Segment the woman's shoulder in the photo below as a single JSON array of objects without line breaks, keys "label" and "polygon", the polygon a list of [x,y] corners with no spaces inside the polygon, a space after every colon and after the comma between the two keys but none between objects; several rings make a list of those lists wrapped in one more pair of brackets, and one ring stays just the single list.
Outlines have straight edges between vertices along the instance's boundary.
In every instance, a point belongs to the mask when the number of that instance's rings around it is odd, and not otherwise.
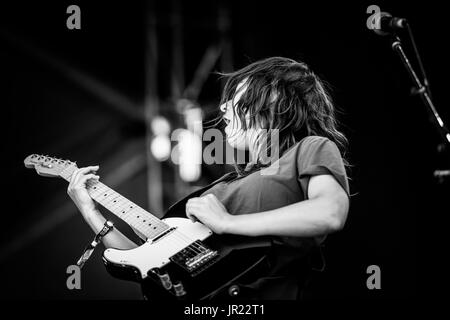
[{"label": "woman's shoulder", "polygon": [[299,141],[298,144],[301,145],[306,146],[304,145],[320,144],[325,143],[332,142],[329,138],[321,136],[311,135],[313,136],[308,136]]},{"label": "woman's shoulder", "polygon": [[291,148],[286,151],[286,154],[294,152],[295,153],[299,152],[301,150],[303,151],[329,143],[334,144],[329,138],[321,136],[317,136],[313,135],[312,136],[308,136],[295,143]]},{"label": "woman's shoulder", "polygon": [[309,157],[314,156],[318,154],[340,154],[339,150],[337,146],[333,141],[326,137],[320,136],[307,136],[296,143],[287,150],[280,156],[280,160],[290,162],[294,159]]}]

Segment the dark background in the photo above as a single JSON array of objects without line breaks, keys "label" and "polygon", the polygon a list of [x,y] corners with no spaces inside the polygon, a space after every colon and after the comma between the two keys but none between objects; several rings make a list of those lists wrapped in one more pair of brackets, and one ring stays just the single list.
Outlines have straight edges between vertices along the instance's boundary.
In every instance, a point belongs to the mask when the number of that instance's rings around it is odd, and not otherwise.
[{"label": "dark background", "polygon": [[[437,147],[440,141],[419,98],[410,94],[411,83],[399,59],[390,48],[389,40],[366,29],[367,5],[376,4],[383,10],[410,20],[432,87],[434,100],[443,119],[450,123],[450,113],[445,96],[447,92],[447,73],[443,71],[449,50],[445,43],[447,30],[446,10],[434,3],[363,2],[330,4],[320,1],[240,1],[220,2],[204,1],[182,2],[185,83],[189,82],[206,48],[217,39],[217,7],[224,4],[230,11],[233,68],[239,68],[261,58],[278,55],[305,61],[332,86],[334,99],[341,111],[340,118],[350,141],[351,185],[353,196],[349,217],[344,231],[329,237],[326,248],[327,268],[315,282],[313,297],[359,299],[412,298],[423,292],[417,288],[422,277],[440,277],[443,271],[437,266],[430,275],[422,265],[434,267],[440,258],[433,249],[444,240],[443,218],[448,212],[448,183],[439,185],[433,177],[433,170],[449,168],[448,154],[438,154]],[[171,30],[168,21],[173,2],[80,1],[36,2],[1,5],[0,63],[2,126],[2,225],[0,237],[0,273],[3,299],[141,299],[138,285],[112,278],[102,266],[99,249],[82,271],[82,291],[66,289],[66,268],[75,262],[92,233],[67,197],[65,181],[38,177],[33,171],[24,169],[23,158],[32,153],[47,154],[75,160],[82,166],[101,164],[100,174],[111,172],[132,155],[146,155],[141,124],[129,120],[98,95],[102,89],[86,80],[72,81],[68,70],[76,70],[109,87],[136,108],[143,108],[145,88],[145,27],[149,6],[157,18],[160,56],[158,76],[160,99],[170,100]],[[138,170],[127,180],[116,189],[143,207],[147,207],[145,170]],[[199,102],[210,115],[218,106],[221,86],[217,76],[211,74],[201,93]],[[368,290],[366,268],[373,264],[380,266],[382,274],[382,290]],[[68,30],[66,9],[72,3],[81,7],[81,30]],[[204,169],[204,174],[198,185],[205,184],[231,168]],[[171,182],[170,165],[162,164],[168,190]],[[402,34],[409,57],[415,62],[406,34]],[[174,199],[165,195],[166,208]],[[213,69],[220,72],[220,64]]]}]

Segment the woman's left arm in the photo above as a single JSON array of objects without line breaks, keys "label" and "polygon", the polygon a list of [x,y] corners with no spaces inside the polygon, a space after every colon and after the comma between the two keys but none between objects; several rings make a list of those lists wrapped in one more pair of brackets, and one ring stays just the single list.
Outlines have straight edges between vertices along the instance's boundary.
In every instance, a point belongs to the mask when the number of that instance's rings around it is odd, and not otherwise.
[{"label": "woman's left arm", "polygon": [[203,197],[190,199],[186,205],[186,212],[188,217],[199,220],[215,232],[250,236],[258,236],[267,235],[278,236],[311,237],[324,235],[342,229],[345,223],[349,207],[349,200],[348,195],[332,175],[317,175],[311,177],[308,184],[308,200],[299,202],[272,210],[248,214],[236,215],[231,215],[217,198],[213,195],[209,194]]}]

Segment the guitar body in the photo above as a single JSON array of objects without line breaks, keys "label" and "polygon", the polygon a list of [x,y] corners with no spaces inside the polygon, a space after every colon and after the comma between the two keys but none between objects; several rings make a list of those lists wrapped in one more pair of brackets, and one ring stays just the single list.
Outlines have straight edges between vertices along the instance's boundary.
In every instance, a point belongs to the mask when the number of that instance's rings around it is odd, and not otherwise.
[{"label": "guitar body", "polygon": [[[139,247],[129,250],[105,249],[103,256],[105,265],[110,274],[121,279],[139,281],[143,286],[144,292],[149,292],[160,299],[171,298],[201,300],[210,298],[217,292],[243,277],[253,274],[261,275],[261,270],[267,267],[265,258],[271,246],[270,240],[263,238],[253,238],[215,235],[208,228],[201,224],[185,218],[169,218],[162,220],[175,229],[158,240],[148,241]],[[185,263],[191,259],[197,259],[198,263],[193,263],[190,269]]]}]

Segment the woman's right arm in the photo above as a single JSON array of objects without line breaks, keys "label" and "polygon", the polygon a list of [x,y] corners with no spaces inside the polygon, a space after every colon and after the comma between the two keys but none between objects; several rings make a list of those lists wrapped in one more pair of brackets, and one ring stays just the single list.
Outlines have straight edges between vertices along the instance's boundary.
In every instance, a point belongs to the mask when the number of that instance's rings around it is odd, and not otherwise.
[{"label": "woman's right arm", "polygon": [[[67,191],[68,194],[78,208],[86,222],[94,232],[96,234],[101,231],[106,220],[96,207],[86,188],[86,182],[91,179],[98,180],[100,177],[94,174],[99,168],[99,166],[92,166],[78,169],[72,174]],[[138,247],[137,245],[118,230],[114,228],[103,237],[102,241],[106,248],[113,248],[125,250]]]}]

